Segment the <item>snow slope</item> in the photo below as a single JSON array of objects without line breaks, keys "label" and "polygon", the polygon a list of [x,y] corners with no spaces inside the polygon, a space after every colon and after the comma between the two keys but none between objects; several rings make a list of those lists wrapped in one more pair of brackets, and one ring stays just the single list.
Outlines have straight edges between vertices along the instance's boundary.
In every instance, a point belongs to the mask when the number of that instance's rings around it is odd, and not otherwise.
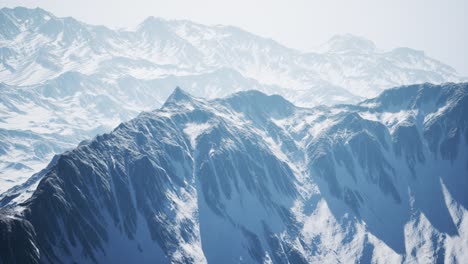
[{"label": "snow slope", "polygon": [[107,131],[120,123],[136,116],[138,112],[152,110],[162,105],[174,87],[181,86],[193,95],[208,98],[218,98],[240,91],[254,89],[270,94],[279,94],[299,106],[314,106],[319,104],[354,103],[380,93],[383,89],[404,84],[427,82],[438,83],[463,80],[452,68],[425,55],[422,51],[400,48],[390,51],[379,51],[371,41],[351,35],[337,35],[324,44],[318,52],[304,53],[284,46],[278,43],[231,26],[207,26],[183,20],[167,20],[149,17],[134,30],[114,30],[101,26],[88,25],[70,17],[61,18],[39,8],[33,9],[19,7],[0,9],[0,193],[21,183],[48,163],[54,155],[74,147],[82,140]]},{"label": "snow slope", "polygon": [[322,106],[311,108],[297,107],[277,94],[269,96],[258,91],[245,91],[220,99],[207,100],[192,96],[177,87],[160,109],[139,114],[137,118],[121,124],[110,133],[101,135],[57,157],[43,172],[43,177],[32,197],[23,203],[4,207],[0,212],[0,257],[3,262],[67,262],[94,263],[127,261],[169,263],[238,263],[383,262],[463,263],[467,261],[468,232],[467,218],[468,198],[468,146],[468,83],[440,85],[426,84],[406,86],[385,91],[379,96],[354,105]]}]

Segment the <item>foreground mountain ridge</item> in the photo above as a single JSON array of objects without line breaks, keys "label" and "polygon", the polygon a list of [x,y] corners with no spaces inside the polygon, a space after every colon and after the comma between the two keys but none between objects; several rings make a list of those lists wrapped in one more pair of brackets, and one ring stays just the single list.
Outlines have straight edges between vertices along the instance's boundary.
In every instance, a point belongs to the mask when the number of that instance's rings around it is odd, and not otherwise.
[{"label": "foreground mountain ridge", "polygon": [[441,85],[423,84],[391,89],[374,98],[355,105],[343,105],[332,107],[301,108],[276,95],[269,96],[257,91],[241,92],[222,99],[209,100],[193,97],[178,87],[159,110],[141,113],[137,118],[120,125],[112,132],[83,143],[75,150],[59,155],[48,168],[32,197],[24,203],[1,209],[0,226],[2,237],[0,243],[1,260],[6,263],[67,262],[93,263],[130,261],[147,262],[300,263],[319,261],[342,262],[447,262],[462,263],[467,259],[466,250],[468,235],[467,209],[468,167],[467,145],[468,139],[468,83]]}]

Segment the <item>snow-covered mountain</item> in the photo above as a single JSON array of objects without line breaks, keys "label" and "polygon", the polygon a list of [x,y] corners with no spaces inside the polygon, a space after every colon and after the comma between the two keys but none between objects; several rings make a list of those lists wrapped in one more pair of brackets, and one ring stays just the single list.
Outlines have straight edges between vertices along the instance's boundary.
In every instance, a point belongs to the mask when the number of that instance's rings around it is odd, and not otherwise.
[{"label": "snow-covered mountain", "polygon": [[76,72],[67,72],[58,77],[40,84],[25,86],[15,86],[0,84],[0,193],[24,181],[45,166],[55,154],[75,147],[80,141],[91,138],[100,133],[108,132],[122,121],[126,121],[136,116],[139,112],[159,108],[174,88],[173,84],[177,83],[189,87],[188,91],[196,95],[208,94],[220,97],[226,94],[218,89],[224,85],[231,87],[232,91],[241,91],[245,86],[261,90],[269,89],[271,91],[280,90],[276,87],[260,85],[256,80],[244,78],[239,84],[239,74],[229,69],[221,69],[205,74],[179,76],[171,75],[163,78],[150,80],[141,80],[126,76],[110,81],[105,81],[94,75],[86,75]]},{"label": "snow-covered mountain", "polygon": [[142,22],[135,30],[114,30],[101,26],[88,25],[70,17],[59,18],[43,9],[1,8],[0,16],[0,193],[22,182],[49,162],[53,155],[74,147],[82,140],[107,131],[121,122],[135,117],[138,112],[151,110],[161,106],[175,86],[181,86],[193,95],[208,98],[222,97],[238,91],[256,89],[268,94],[280,94],[298,106],[313,106],[318,104],[355,103],[363,98],[375,96],[385,88],[406,84],[425,82],[437,83],[462,80],[454,69],[426,56],[420,51],[404,48],[380,52],[371,41],[351,35],[337,35],[322,46],[320,52],[306,53],[288,48],[270,39],[264,38],[231,26],[208,26],[182,20],[167,20],[151,17]]},{"label": "snow-covered mountain", "polygon": [[[356,96],[371,97],[376,95],[386,88],[399,85],[426,82],[437,83],[451,81],[456,81],[460,79],[454,69],[426,56],[423,52],[405,48],[401,48],[386,52],[379,51],[371,41],[351,35],[337,35],[324,44],[322,53],[305,53],[285,47],[273,40],[260,37],[232,26],[206,26],[183,20],[166,20],[150,17],[143,22],[133,31],[124,31],[112,30],[105,27],[88,25],[71,18],[58,18],[42,9],[4,8],[0,12],[0,22],[3,29],[0,33],[1,55],[0,81],[13,85],[25,85],[36,84],[56,77],[68,71],[77,71],[84,74],[104,73],[110,80],[127,74],[139,79],[152,79],[173,74],[180,75],[205,73],[222,68],[229,68],[238,72],[242,76],[255,79],[261,83],[279,86],[287,90],[306,90],[310,93],[326,90],[345,89]],[[310,97],[302,101],[299,98],[285,92],[284,96],[297,104],[308,105],[318,103],[348,102],[355,97],[337,98],[328,96],[318,101],[309,101]],[[222,87],[230,93],[229,87]]]},{"label": "snow-covered mountain", "polygon": [[189,263],[244,263],[377,262],[430,263],[434,262],[463,263],[467,261],[468,231],[468,118],[468,83],[439,85],[425,84],[408,86],[387,90],[377,97],[358,104],[329,107],[301,108],[276,95],[269,96],[257,91],[243,91],[222,99],[207,100],[194,97],[177,87],[160,109],[142,113],[135,119],[121,124],[111,132],[82,143],[76,149],[57,156],[42,173],[43,177],[32,197],[24,203],[4,208],[0,210],[0,257],[5,263],[53,262],[104,263],[126,262]]}]

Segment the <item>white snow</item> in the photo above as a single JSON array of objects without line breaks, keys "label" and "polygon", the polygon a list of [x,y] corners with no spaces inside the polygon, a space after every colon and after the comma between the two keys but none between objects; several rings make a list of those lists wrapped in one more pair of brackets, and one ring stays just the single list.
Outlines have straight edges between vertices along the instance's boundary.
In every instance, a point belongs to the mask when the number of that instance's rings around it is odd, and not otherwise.
[{"label": "white snow", "polygon": [[198,136],[204,133],[209,129],[213,126],[212,125],[208,123],[188,123],[184,129],[184,133],[189,137],[191,145],[194,149],[196,146],[196,140]]}]

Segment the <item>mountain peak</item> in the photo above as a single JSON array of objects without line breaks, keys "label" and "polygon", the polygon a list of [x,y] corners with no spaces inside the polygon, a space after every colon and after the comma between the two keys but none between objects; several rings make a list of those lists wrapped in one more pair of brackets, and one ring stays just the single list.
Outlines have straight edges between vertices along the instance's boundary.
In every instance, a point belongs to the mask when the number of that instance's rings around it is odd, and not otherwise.
[{"label": "mountain peak", "polygon": [[347,52],[351,51],[366,52],[370,52],[375,51],[376,47],[374,43],[366,38],[354,35],[347,33],[349,34],[341,34],[335,35],[329,39],[326,43],[325,43],[319,48],[324,52]]},{"label": "mountain peak", "polygon": [[168,21],[160,17],[150,16],[149,16],[140,23],[137,28],[138,31],[151,30],[154,28],[159,29],[159,30],[163,27],[167,25]]},{"label": "mountain peak", "polygon": [[17,19],[22,20],[35,19],[47,17],[54,17],[54,15],[47,11],[43,9],[38,7],[34,8],[30,8],[18,6],[18,7],[11,8],[5,7],[0,9],[0,13],[5,14],[3,15],[7,14],[16,18]]},{"label": "mountain peak", "polygon": [[268,95],[262,92],[255,90],[250,90],[246,91],[242,91],[234,94],[224,99],[223,98],[224,103],[233,109],[237,111],[244,112],[249,112],[251,116],[253,115],[266,114],[276,116],[287,116],[293,113],[295,108],[293,104],[288,101],[281,96],[277,95]]},{"label": "mountain peak", "polygon": [[192,100],[192,96],[188,93],[178,86],[177,86],[171,94],[167,99],[164,105],[166,105],[170,103],[174,103],[186,101],[190,101]]},{"label": "mountain peak", "polygon": [[376,98],[366,100],[361,103],[361,106],[372,107],[383,110],[389,111],[392,109],[419,109],[419,111],[424,110],[423,105],[438,105],[442,104],[447,105],[452,105],[448,102],[456,102],[462,98],[466,98],[468,93],[468,83],[445,83],[440,85],[436,85],[431,83],[423,83],[419,84],[415,84],[388,89],[383,92]]},{"label": "mountain peak", "polygon": [[161,17],[150,16],[143,20],[144,21],[140,24],[144,25],[148,25],[152,23],[155,23],[164,22],[164,19],[160,18]]},{"label": "mountain peak", "polygon": [[35,30],[35,29],[49,20],[56,17],[54,15],[40,8],[31,9],[24,7],[17,7],[13,8],[0,8],[0,37],[3,37],[7,39],[12,39],[23,30],[27,28],[31,30]]}]

